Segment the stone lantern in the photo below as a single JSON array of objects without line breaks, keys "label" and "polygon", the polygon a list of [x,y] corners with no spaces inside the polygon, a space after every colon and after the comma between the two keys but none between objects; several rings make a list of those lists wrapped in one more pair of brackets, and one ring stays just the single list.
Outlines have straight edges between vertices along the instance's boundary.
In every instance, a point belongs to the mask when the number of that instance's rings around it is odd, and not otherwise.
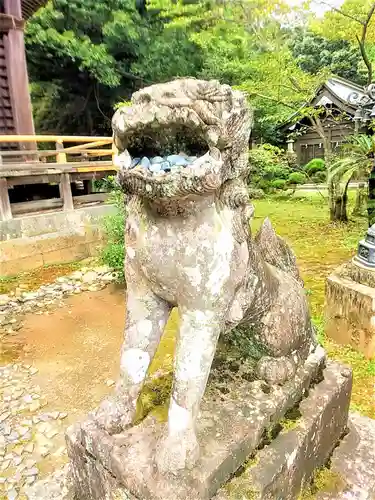
[{"label": "stone lantern", "polygon": [[375,223],[367,231],[365,238],[360,241],[358,247],[357,255],[354,257],[353,262],[360,265],[368,268],[375,269]]}]

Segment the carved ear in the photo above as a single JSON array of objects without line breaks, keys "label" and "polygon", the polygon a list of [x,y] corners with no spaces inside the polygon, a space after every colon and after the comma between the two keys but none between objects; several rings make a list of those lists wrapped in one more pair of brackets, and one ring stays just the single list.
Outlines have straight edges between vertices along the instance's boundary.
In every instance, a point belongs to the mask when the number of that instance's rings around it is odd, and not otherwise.
[{"label": "carved ear", "polygon": [[273,228],[269,218],[266,218],[255,238],[255,241],[260,251],[262,256],[266,262],[290,274],[303,285],[303,282],[300,277],[295,254],[285,241],[277,235]]}]

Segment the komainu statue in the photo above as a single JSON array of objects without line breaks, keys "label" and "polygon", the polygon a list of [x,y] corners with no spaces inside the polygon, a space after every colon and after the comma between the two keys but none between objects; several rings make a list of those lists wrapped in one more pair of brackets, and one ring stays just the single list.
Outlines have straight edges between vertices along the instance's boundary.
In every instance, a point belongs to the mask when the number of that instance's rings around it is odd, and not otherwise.
[{"label": "komainu statue", "polygon": [[111,434],[118,433],[133,423],[137,399],[172,308],[178,306],[180,321],[175,358],[175,366],[167,429],[157,449],[155,460],[159,471],[174,473],[193,466],[200,453],[195,431],[195,422],[206,386],[219,336],[238,326],[246,327],[254,342],[262,346],[264,354],[257,363],[257,375],[271,384],[282,384],[295,375],[296,369],[314,349],[315,342],[303,286],[297,269],[295,256],[285,242],[275,234],[270,222],[266,220],[255,238],[251,235],[250,220],[253,214],[246,183],[249,173],[248,146],[253,117],[243,94],[215,81],[205,81],[188,78],[148,87],[135,93],[130,106],[118,109],[113,118],[114,142],[118,149],[119,182],[129,198],[125,235],[126,250],[125,271],[127,286],[127,303],[125,337],[121,355],[121,374],[113,396],[102,403],[95,413],[96,422]]}]

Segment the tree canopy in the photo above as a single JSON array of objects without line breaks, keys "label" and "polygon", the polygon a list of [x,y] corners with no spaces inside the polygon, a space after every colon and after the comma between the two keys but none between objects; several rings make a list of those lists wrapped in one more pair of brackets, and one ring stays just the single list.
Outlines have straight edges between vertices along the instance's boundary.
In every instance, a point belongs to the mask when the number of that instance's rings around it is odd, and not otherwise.
[{"label": "tree canopy", "polygon": [[[342,8],[343,12],[330,11],[321,19],[311,18],[303,8],[292,8],[285,0],[135,0],[52,0],[28,21],[25,36],[36,127],[39,132],[101,134],[110,132],[110,120],[116,103],[128,99],[135,90],[143,86],[183,76],[218,79],[246,91],[256,113],[256,134],[266,141],[277,142],[276,127],[311,97],[316,87],[331,73],[363,84],[366,80],[366,69],[359,50],[356,36],[361,36],[361,25],[357,18],[364,19],[372,2],[365,0],[346,0]],[[371,59],[375,40],[375,26],[370,22],[367,32],[366,47]]]}]

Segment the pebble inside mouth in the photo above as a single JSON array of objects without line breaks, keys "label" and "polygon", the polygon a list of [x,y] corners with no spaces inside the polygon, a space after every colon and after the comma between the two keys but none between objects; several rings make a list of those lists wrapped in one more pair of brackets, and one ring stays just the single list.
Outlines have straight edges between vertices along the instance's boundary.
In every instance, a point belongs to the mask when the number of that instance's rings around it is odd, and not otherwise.
[{"label": "pebble inside mouth", "polygon": [[115,164],[120,168],[131,172],[131,170],[145,173],[148,175],[163,176],[170,173],[174,173],[182,171],[189,167],[198,172],[199,168],[206,164],[210,164],[214,161],[209,152],[201,156],[190,156],[184,153],[174,154],[163,156],[154,156],[150,157],[146,156],[140,157],[131,157],[129,152],[126,150],[117,157]]}]

